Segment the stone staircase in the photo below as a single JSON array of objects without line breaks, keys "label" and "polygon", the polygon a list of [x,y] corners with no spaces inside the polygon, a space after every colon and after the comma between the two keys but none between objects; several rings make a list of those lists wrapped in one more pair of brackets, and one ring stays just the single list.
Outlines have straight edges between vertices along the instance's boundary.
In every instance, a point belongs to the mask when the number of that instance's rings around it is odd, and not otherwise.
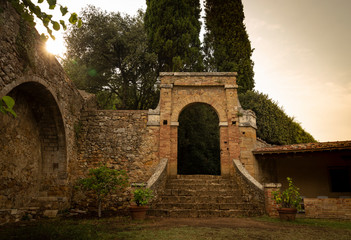
[{"label": "stone staircase", "polygon": [[176,179],[168,179],[166,185],[164,192],[154,201],[148,213],[150,216],[165,217],[227,217],[252,216],[263,214],[261,209],[250,202],[249,197],[247,197],[233,179],[225,178],[220,176],[204,175],[178,175]]}]

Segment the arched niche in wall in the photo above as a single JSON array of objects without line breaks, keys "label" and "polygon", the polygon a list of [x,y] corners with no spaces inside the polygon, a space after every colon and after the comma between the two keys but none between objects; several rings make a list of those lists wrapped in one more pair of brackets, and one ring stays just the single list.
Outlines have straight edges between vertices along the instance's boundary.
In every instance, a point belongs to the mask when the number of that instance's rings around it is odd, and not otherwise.
[{"label": "arched niche in wall", "polygon": [[14,88],[6,94],[15,99],[15,105],[14,109],[17,114],[17,118],[8,115],[0,114],[0,171],[2,172],[0,182],[0,208],[16,208],[30,204],[31,199],[40,196],[55,196],[60,195],[59,186],[64,184],[67,177],[67,167],[65,129],[61,113],[54,97],[47,87],[37,82],[24,82]]}]

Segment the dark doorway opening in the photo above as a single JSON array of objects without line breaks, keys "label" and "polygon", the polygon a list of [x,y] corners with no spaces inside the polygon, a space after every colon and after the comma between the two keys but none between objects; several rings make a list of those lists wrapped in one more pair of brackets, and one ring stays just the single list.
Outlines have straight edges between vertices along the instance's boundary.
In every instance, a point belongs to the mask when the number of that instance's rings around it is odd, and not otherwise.
[{"label": "dark doorway opening", "polygon": [[221,175],[220,162],[220,150],[219,119],[217,114],[213,108],[210,105],[202,103],[196,103],[188,106],[181,112],[179,117],[178,140],[178,174],[189,175],[193,174],[216,175]]}]

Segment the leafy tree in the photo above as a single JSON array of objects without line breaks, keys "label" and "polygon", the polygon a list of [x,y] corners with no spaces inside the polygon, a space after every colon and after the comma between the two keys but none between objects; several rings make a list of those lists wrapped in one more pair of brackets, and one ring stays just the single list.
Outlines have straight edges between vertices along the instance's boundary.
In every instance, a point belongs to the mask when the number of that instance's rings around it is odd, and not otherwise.
[{"label": "leafy tree", "polygon": [[179,117],[178,141],[178,173],[183,174],[203,174],[220,175],[220,163],[219,120],[215,111],[207,104],[198,103],[189,106],[182,111]]},{"label": "leafy tree", "polygon": [[9,96],[5,96],[0,99],[0,112],[4,114],[9,113],[13,115],[15,117],[17,116],[13,109],[15,102],[13,98]]},{"label": "leafy tree", "polygon": [[[22,18],[29,22],[30,25],[35,26],[36,24],[34,21],[35,17],[40,20],[41,20],[43,24],[51,38],[56,39],[53,35],[53,30],[58,31],[61,27],[65,30],[67,29],[66,22],[62,19],[58,20],[54,20],[52,15],[42,11],[40,6],[34,3],[30,0],[6,0],[11,3],[14,8],[15,8]],[[67,7],[59,4],[57,4],[57,0],[46,0],[47,4],[49,5],[49,9],[52,10],[59,6],[61,11],[62,17],[69,13]],[[78,27],[82,25],[82,21],[76,13],[70,13],[69,22],[72,24],[77,24]],[[38,0],[39,5],[40,4],[44,2],[44,0]],[[44,34],[41,35],[45,38],[48,37]]]},{"label": "leafy tree", "polygon": [[108,13],[92,6],[89,6],[80,14],[85,24],[80,28],[73,26],[71,30],[65,37],[67,45],[67,54],[63,64],[66,71],[78,88],[97,94],[103,92],[103,96],[102,107],[115,105],[119,109],[148,109],[156,106],[158,101],[157,76],[156,70],[157,66],[157,56],[153,53],[147,51],[146,35],[143,22],[144,15],[140,10],[136,16],[132,17],[128,15],[123,16],[119,13]]},{"label": "leafy tree", "polygon": [[205,17],[205,25],[206,31],[204,39],[205,64],[208,71],[229,72],[238,72],[237,83],[239,86],[238,93],[243,93],[254,88],[254,79],[253,62],[251,59],[252,52],[253,52],[244,23],[243,24],[244,18],[243,5],[241,0],[206,0],[205,7],[206,16]]},{"label": "leafy tree", "polygon": [[79,185],[85,190],[91,191],[95,194],[97,198],[98,208],[98,217],[101,218],[102,202],[106,197],[112,193],[123,189],[127,186],[128,182],[128,176],[124,170],[118,171],[120,170],[111,169],[104,165],[94,169],[90,169],[87,177],[79,181]]},{"label": "leafy tree", "polygon": [[249,91],[243,94],[239,94],[239,99],[241,104],[244,109],[249,109],[253,110],[256,114],[257,120],[257,136],[262,139],[269,143],[280,145],[313,142],[317,141],[308,133],[291,117],[287,116],[283,109],[280,108],[277,103],[270,99],[267,95],[254,91]]},{"label": "leafy tree", "polygon": [[201,28],[201,24],[199,20],[200,16],[200,5],[199,0],[146,0],[147,8],[145,18],[145,25],[150,49],[157,54],[158,58],[159,67],[158,71],[163,71],[167,72],[176,71],[203,71],[203,63],[200,45],[199,35]]}]

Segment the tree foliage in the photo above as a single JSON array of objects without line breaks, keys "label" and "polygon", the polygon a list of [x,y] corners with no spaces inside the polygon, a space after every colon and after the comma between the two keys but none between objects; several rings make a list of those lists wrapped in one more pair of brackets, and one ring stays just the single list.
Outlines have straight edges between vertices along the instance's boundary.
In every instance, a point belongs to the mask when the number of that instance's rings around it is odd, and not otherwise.
[{"label": "tree foliage", "polygon": [[254,88],[254,79],[253,62],[251,57],[253,50],[247,34],[245,26],[243,22],[244,18],[243,5],[241,0],[228,0],[224,1],[220,0],[206,0],[205,9],[206,14],[205,19],[205,25],[206,31],[204,39],[205,64],[208,71],[223,72],[238,72],[237,83],[239,86],[238,93],[243,93]]},{"label": "tree foliage", "polygon": [[96,196],[98,204],[98,216],[101,217],[102,201],[109,195],[117,190],[121,190],[127,186],[128,182],[128,176],[124,170],[118,171],[120,170],[111,169],[104,165],[97,168],[89,170],[88,177],[84,178],[79,181],[79,185],[85,190],[92,191]]},{"label": "tree foliage", "polygon": [[241,104],[244,109],[249,109],[253,110],[256,114],[257,120],[257,136],[262,139],[269,143],[274,144],[281,145],[303,143],[312,142],[316,142],[316,140],[300,126],[300,124],[294,121],[294,118],[287,116],[283,109],[280,108],[277,103],[270,99],[267,95],[254,91],[249,91],[243,94],[239,94],[239,99]]},{"label": "tree foliage", "polygon": [[198,103],[189,106],[182,111],[179,117],[178,141],[178,174],[203,174],[220,175],[220,163],[219,120],[217,114],[209,105]]},{"label": "tree foliage", "polygon": [[[6,0],[11,3],[13,7],[14,7],[24,20],[26,20],[32,26],[36,26],[35,18],[39,19],[43,24],[51,38],[54,39],[53,30],[58,31],[62,27],[65,31],[67,28],[66,21],[62,19],[58,20],[53,19],[53,15],[42,11],[38,4],[41,4],[45,1],[43,0],[39,0],[37,5],[30,0]],[[57,0],[46,0],[50,10],[54,10],[58,5],[63,18],[69,12],[67,7],[57,3]],[[71,13],[70,12],[70,16],[68,20],[70,24],[77,24],[78,28],[82,25],[82,21],[75,12]],[[44,35],[41,35],[46,38],[48,38]]]},{"label": "tree foliage", "polygon": [[158,71],[170,72],[173,71],[203,71],[203,63],[200,45],[199,35],[201,28],[201,24],[199,20],[200,16],[200,5],[199,0],[146,0],[147,8],[145,16],[145,25],[150,49],[157,54],[158,58],[159,67]]},{"label": "tree foliage", "polygon": [[115,105],[117,109],[148,109],[156,106],[158,101],[157,76],[157,56],[153,53],[147,51],[146,35],[143,22],[144,15],[140,10],[136,16],[132,17],[128,15],[123,16],[119,13],[108,13],[92,6],[88,6],[81,14],[84,24],[81,28],[73,26],[65,38],[67,45],[67,51],[66,60],[64,60],[64,68],[79,89],[85,90],[91,93],[100,94],[102,107]]}]

